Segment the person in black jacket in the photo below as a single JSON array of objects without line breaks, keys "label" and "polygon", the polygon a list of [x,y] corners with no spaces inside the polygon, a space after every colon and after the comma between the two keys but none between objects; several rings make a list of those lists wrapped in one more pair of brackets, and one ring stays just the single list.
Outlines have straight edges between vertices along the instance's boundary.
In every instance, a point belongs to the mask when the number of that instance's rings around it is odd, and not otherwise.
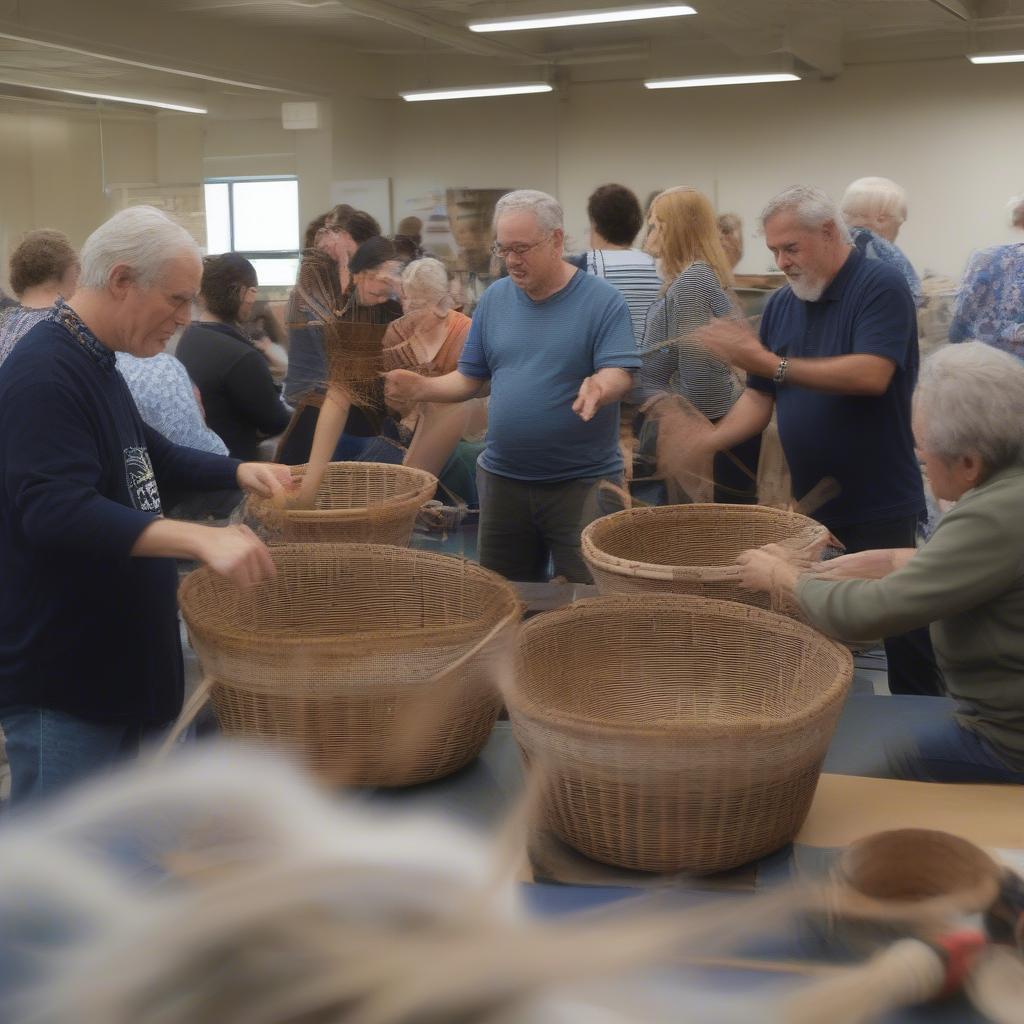
[{"label": "person in black jacket", "polygon": [[176,354],[199,389],[208,425],[222,438],[232,457],[248,461],[258,459],[260,440],[283,432],[288,424],[291,412],[281,401],[266,359],[247,336],[240,325],[249,318],[257,293],[257,276],[252,263],[237,253],[226,253],[204,259],[200,298],[203,316],[187,328],[177,346]]},{"label": "person in black jacket", "polygon": [[142,737],[175,719],[183,698],[183,667],[176,604],[177,558],[199,560],[240,586],[253,586],[275,571],[266,547],[244,526],[217,528],[163,518],[161,493],[166,489],[221,489],[236,486],[273,498],[291,485],[287,467],[239,461],[175,445],[144,423],[114,360],[117,351],[145,358],[162,352],[173,331],[186,324],[202,273],[198,250],[190,235],[153,207],[124,209],[90,235],[83,248],[81,284],[70,304],[59,300],[50,316],[35,326],[0,368],[0,717],[6,739],[13,803],[48,794],[136,749]]}]

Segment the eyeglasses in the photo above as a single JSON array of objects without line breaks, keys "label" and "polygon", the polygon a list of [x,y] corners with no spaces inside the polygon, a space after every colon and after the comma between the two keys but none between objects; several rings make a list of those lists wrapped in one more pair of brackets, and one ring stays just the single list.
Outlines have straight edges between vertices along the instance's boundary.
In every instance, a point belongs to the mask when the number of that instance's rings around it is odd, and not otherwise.
[{"label": "eyeglasses", "polygon": [[510,255],[514,255],[521,258],[534,249],[543,244],[551,238],[551,235],[547,235],[536,242],[529,244],[519,244],[507,246],[502,246],[497,243],[491,246],[491,253],[496,257],[503,260]]}]

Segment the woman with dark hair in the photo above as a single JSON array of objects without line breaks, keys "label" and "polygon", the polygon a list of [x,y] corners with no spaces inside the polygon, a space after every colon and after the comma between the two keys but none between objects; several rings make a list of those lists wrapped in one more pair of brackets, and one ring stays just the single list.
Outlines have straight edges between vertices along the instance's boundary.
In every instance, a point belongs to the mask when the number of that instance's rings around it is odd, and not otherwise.
[{"label": "woman with dark hair", "polygon": [[[377,235],[361,243],[349,262],[350,284],[346,290],[340,289],[336,261],[323,250],[313,250],[304,257],[289,305],[289,370],[285,385],[285,397],[297,407],[277,458],[290,465],[308,461],[320,408],[327,390],[328,377],[323,338],[325,324],[335,332],[339,324],[354,323],[384,326],[402,315],[402,307],[394,297],[400,289],[400,263],[392,242]],[[352,406],[341,421],[346,426],[335,453],[335,459],[354,459],[381,430],[384,410],[382,390],[368,406]]]},{"label": "woman with dark hair", "polygon": [[323,228],[316,234],[315,247],[331,255],[338,262],[340,286],[345,290],[350,286],[349,263],[359,246],[370,239],[381,235],[381,228],[376,219],[364,211],[357,210],[346,204],[340,204],[327,213]]},{"label": "woman with dark hair", "polygon": [[241,323],[248,319],[257,293],[256,271],[249,261],[235,252],[205,258],[200,294],[201,316],[184,333],[175,352],[200,390],[209,425],[224,441],[233,457],[249,461],[258,459],[260,439],[281,433],[289,422],[289,411],[279,398],[267,362],[242,330]]},{"label": "woman with dark hair", "polygon": [[636,195],[628,188],[614,183],[599,186],[589,197],[587,210],[590,223],[590,249],[583,254],[578,265],[587,272],[603,278],[622,292],[630,311],[637,346],[641,346],[648,310],[660,295],[662,283],[652,256],[632,246],[643,224],[643,215]]}]

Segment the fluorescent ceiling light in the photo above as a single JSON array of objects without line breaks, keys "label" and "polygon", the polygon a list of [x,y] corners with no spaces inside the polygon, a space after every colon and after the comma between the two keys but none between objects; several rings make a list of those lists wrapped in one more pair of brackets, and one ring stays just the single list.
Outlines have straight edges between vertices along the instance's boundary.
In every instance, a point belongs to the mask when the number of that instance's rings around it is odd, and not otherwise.
[{"label": "fluorescent ceiling light", "polygon": [[522,94],[551,92],[553,87],[546,83],[522,83],[502,85],[452,88],[437,90],[423,90],[400,93],[404,100],[411,102],[500,96]]},{"label": "fluorescent ceiling light", "polygon": [[695,9],[687,5],[674,4],[652,6],[557,13],[548,15],[520,16],[506,19],[472,22],[467,25],[471,31],[480,33],[552,28],[584,25],[617,23],[693,15],[697,13]]},{"label": "fluorescent ceiling light", "polygon": [[969,61],[974,64],[986,64],[1005,63],[1024,62],[1024,52],[1017,52],[1015,53],[996,53],[968,55]]},{"label": "fluorescent ceiling light", "polygon": [[648,89],[662,89],[767,83],[794,81],[800,81],[800,76],[790,73],[771,73],[769,74],[743,74],[712,76],[698,76],[670,79],[656,79],[644,81],[644,86]]},{"label": "fluorescent ceiling light", "polygon": [[144,106],[196,114],[206,114],[208,109],[160,101],[133,98],[66,89],[52,89],[55,91],[86,98]]}]

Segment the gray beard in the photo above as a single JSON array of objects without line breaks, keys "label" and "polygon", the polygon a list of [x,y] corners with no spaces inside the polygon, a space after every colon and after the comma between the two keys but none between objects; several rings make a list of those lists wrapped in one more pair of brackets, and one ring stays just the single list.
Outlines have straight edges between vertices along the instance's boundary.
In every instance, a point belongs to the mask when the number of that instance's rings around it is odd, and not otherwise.
[{"label": "gray beard", "polygon": [[828,282],[819,280],[810,281],[805,278],[795,280],[789,277],[788,282],[793,292],[797,298],[803,301],[812,302],[818,301],[827,286]]}]

